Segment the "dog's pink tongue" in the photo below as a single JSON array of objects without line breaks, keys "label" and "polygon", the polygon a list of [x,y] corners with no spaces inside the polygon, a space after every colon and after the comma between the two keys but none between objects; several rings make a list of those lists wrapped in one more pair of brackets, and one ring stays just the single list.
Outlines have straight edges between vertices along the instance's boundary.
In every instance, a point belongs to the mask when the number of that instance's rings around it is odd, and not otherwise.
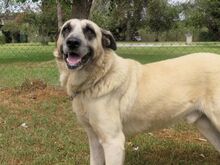
[{"label": "dog's pink tongue", "polygon": [[71,65],[75,65],[81,61],[81,58],[78,56],[70,56],[67,58],[67,62]]}]

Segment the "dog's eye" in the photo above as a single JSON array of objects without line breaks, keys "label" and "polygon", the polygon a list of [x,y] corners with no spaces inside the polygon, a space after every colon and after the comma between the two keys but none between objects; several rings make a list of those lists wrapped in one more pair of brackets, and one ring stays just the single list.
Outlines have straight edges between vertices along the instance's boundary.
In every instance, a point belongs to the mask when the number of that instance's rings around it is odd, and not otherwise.
[{"label": "dog's eye", "polygon": [[83,30],[85,37],[89,40],[91,40],[96,37],[96,33],[95,33],[94,29],[88,26],[86,26]]},{"label": "dog's eye", "polygon": [[70,25],[68,24],[63,28],[62,33],[64,37],[66,36],[70,33],[72,29]]}]

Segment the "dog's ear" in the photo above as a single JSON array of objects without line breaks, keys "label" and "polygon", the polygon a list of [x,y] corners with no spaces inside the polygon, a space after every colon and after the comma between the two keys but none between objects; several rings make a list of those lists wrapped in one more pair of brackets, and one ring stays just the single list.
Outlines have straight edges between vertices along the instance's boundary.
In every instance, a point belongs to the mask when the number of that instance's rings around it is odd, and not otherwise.
[{"label": "dog's ear", "polygon": [[116,50],[117,49],[116,42],[111,32],[106,30],[101,29],[102,35],[102,44],[104,48],[110,48],[114,50]]}]

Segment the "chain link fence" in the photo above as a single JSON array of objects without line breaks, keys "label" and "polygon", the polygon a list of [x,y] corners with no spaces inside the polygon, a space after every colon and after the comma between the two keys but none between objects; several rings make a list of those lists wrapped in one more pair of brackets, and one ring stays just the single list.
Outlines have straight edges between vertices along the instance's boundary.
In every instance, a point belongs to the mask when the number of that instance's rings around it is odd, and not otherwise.
[{"label": "chain link fence", "polygon": [[[59,75],[53,55],[53,51],[55,47],[55,43],[50,43],[47,45],[43,45],[39,43],[18,43],[16,44],[4,44],[0,45],[0,88],[20,86],[26,81],[29,80],[33,81],[36,80],[40,80],[50,85],[56,86],[59,85],[58,78]],[[125,58],[131,58],[137,60],[142,63],[148,63],[177,57],[191,53],[200,52],[209,52],[216,53],[220,54],[220,42],[194,42],[187,44],[184,42],[118,42],[117,45],[118,46],[117,53],[121,56]]]},{"label": "chain link fence", "polygon": [[[5,44],[0,45],[0,141],[1,145],[0,150],[0,158],[1,164],[88,164],[89,160],[89,153],[88,142],[85,134],[76,122],[76,118],[72,113],[71,102],[64,90],[59,88],[59,75],[53,55],[53,51],[55,47],[55,43],[49,43],[49,45],[42,45],[38,43]],[[198,141],[196,137],[200,137],[199,133],[193,128],[181,123],[170,130],[167,129],[158,133],[154,133],[144,134],[128,140],[126,147],[129,153],[125,164],[143,164],[143,162],[150,162],[150,164],[155,164],[155,160],[159,160],[158,156],[154,157],[154,155],[161,155],[158,151],[158,146],[163,148],[161,163],[157,164],[168,164],[171,162],[178,165],[180,161],[186,164],[193,162],[197,163],[199,155],[201,155],[202,151],[207,151],[206,159],[201,159],[208,164],[212,163],[214,164],[219,161],[219,156],[215,150],[203,141]],[[220,43],[216,42],[200,42],[188,44],[181,42],[118,42],[117,54],[125,58],[131,58],[137,60],[142,63],[148,63],[177,57],[194,52],[207,52],[220,53]],[[134,146],[143,146],[138,150],[151,153],[150,157],[137,160],[130,157],[135,157]],[[193,152],[198,157],[193,158],[188,161]],[[184,140],[186,136],[190,138],[186,144]],[[169,152],[170,148],[174,148],[175,152]],[[164,150],[168,153],[164,157]],[[170,155],[174,155],[170,159]]]}]

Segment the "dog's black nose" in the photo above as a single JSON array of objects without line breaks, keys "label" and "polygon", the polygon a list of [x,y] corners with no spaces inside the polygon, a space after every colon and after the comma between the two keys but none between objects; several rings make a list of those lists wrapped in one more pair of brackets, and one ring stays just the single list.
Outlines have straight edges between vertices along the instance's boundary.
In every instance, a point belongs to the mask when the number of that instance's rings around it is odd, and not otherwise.
[{"label": "dog's black nose", "polygon": [[69,37],[71,38],[68,38],[66,42],[67,46],[71,49],[75,49],[80,47],[81,43],[80,39],[73,37]]}]

